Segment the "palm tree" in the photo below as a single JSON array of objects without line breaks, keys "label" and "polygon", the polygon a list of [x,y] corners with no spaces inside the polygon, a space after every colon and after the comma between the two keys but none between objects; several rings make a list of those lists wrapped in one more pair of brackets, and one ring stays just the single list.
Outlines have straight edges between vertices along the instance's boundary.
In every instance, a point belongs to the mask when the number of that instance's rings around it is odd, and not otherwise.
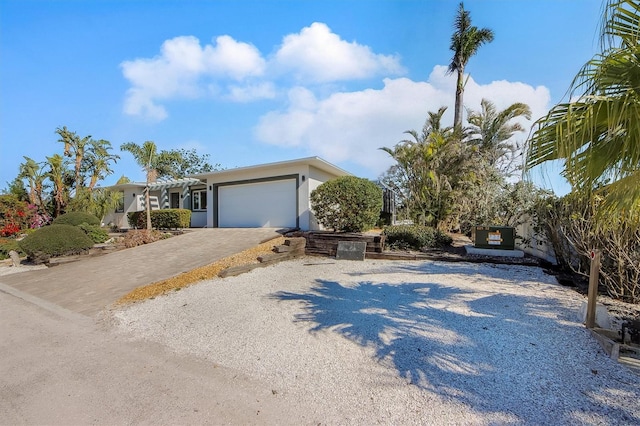
[{"label": "palm tree", "polygon": [[81,171],[87,145],[92,141],[91,136],[88,136],[81,138],[74,132],[69,131],[64,125],[62,128],[57,128],[56,132],[60,137],[59,142],[64,143],[64,156],[74,158],[74,176],[75,190],[79,192],[80,189],[84,187],[84,182]]},{"label": "palm tree", "polygon": [[560,160],[564,162],[564,175],[571,184],[574,192],[605,197],[599,209],[601,213],[617,213],[628,219],[640,220],[640,2],[631,0],[610,1],[604,7],[602,30],[602,52],[594,57],[581,69],[571,85],[570,96],[574,100],[556,105],[547,115],[536,123],[537,127],[529,142],[526,165],[528,170],[550,160]]},{"label": "palm tree", "polygon": [[520,147],[508,141],[517,132],[522,132],[526,129],[519,123],[512,120],[522,117],[531,120],[531,111],[528,105],[521,103],[514,103],[502,111],[498,111],[494,103],[486,99],[481,100],[481,112],[467,110],[469,126],[466,128],[468,140],[471,144],[477,146],[481,155],[486,159],[490,167],[499,167],[499,171],[508,175],[513,172],[512,168],[516,153]]},{"label": "palm tree", "polygon": [[475,55],[480,47],[484,44],[493,41],[494,35],[492,30],[485,28],[479,29],[475,26],[471,25],[470,13],[464,9],[463,3],[461,1],[454,23],[454,32],[451,38],[450,50],[454,52],[451,62],[448,68],[448,73],[456,72],[457,76],[454,119],[454,128],[461,129],[462,125],[462,116],[464,87],[465,83],[463,81],[465,68],[470,58]]},{"label": "palm tree", "polygon": [[388,153],[397,162],[392,171],[398,181],[400,192],[405,198],[404,202],[413,212],[415,216],[420,216],[422,222],[431,225],[438,225],[450,211],[450,196],[452,188],[451,179],[456,172],[453,164],[459,157],[453,150],[456,145],[451,127],[442,128],[441,119],[447,107],[442,107],[436,112],[430,112],[421,131],[412,130],[404,131],[412,138],[402,140],[392,148],[384,147],[380,149]]},{"label": "palm tree", "polygon": [[145,198],[145,204],[147,224],[147,229],[152,230],[151,221],[151,210],[149,188],[151,182],[155,181],[157,174],[157,170],[156,170],[158,159],[157,147],[153,141],[145,141],[142,146],[132,142],[129,142],[121,145],[120,149],[131,153],[136,161],[143,169],[146,175]]},{"label": "palm tree", "polygon": [[46,177],[42,164],[37,163],[37,162],[29,157],[24,156],[26,162],[20,164],[18,177],[27,180],[29,185],[29,192],[28,192],[30,203],[37,206],[40,210],[44,208],[43,198],[44,184]]},{"label": "palm tree", "polygon": [[111,163],[116,163],[120,157],[109,152],[112,148],[110,142],[102,139],[97,141],[91,140],[90,143],[89,149],[85,158],[85,164],[84,166],[89,174],[89,181],[88,190],[92,192],[98,181],[113,173],[111,167]]},{"label": "palm tree", "polygon": [[50,157],[46,157],[47,163],[49,168],[46,174],[53,186],[53,198],[55,209],[55,217],[59,216],[67,202],[67,187],[65,183],[67,176],[67,162],[64,157],[58,154],[55,154]]}]

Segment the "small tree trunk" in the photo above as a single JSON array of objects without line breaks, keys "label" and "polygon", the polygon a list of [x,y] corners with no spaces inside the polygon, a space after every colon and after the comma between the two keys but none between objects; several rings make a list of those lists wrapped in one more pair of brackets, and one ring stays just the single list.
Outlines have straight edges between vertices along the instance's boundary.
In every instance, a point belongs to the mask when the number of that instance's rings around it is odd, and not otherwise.
[{"label": "small tree trunk", "polygon": [[150,190],[148,185],[145,189],[145,202],[146,218],[147,230],[152,230],[151,217],[150,195]]}]

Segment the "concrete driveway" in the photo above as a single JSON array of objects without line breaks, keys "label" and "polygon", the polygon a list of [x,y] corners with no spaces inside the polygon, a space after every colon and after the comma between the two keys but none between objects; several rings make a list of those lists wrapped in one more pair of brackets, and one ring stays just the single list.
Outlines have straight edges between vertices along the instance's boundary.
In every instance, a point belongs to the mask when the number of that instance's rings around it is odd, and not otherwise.
[{"label": "concrete driveway", "polygon": [[190,230],[184,234],[150,244],[45,269],[4,276],[0,277],[0,282],[19,291],[74,312],[89,316],[93,316],[135,288],[165,279],[211,263],[254,246],[266,240],[280,236],[275,228],[207,228]]}]

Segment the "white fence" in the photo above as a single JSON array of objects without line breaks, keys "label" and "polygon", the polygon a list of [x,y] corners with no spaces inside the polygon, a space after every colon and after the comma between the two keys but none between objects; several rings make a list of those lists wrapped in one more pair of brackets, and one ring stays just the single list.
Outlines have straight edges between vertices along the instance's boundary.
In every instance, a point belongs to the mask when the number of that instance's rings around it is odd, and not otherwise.
[{"label": "white fence", "polygon": [[547,240],[546,235],[535,231],[533,221],[530,219],[521,224],[516,227],[516,247],[528,254],[545,260],[553,264],[557,264],[555,253],[551,244]]}]

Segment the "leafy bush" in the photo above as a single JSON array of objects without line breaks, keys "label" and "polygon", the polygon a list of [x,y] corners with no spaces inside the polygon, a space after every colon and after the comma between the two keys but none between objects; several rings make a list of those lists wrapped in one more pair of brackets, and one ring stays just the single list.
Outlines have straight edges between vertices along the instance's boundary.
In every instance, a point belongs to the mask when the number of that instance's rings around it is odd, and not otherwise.
[{"label": "leafy bush", "polygon": [[451,244],[452,238],[445,233],[432,227],[417,225],[397,225],[385,227],[383,232],[386,236],[386,242],[392,249],[401,250],[413,249],[416,250],[421,250],[425,248],[432,248],[444,246]]},{"label": "leafy bush", "polygon": [[146,244],[155,242],[159,240],[168,238],[169,235],[160,232],[156,230],[148,230],[144,229],[142,230],[130,230],[124,235],[123,239],[123,243],[126,248],[130,248]]},{"label": "leafy bush", "polygon": [[93,246],[93,242],[79,227],[63,224],[55,224],[38,229],[36,232],[29,235],[19,242],[19,246],[27,255],[29,259],[35,263],[43,263],[48,261],[50,257],[60,256],[80,253],[84,252]]},{"label": "leafy bush", "polygon": [[100,226],[100,219],[93,215],[89,213],[81,212],[72,212],[66,213],[55,218],[52,223],[55,224],[63,224],[75,226],[78,226],[84,223],[89,225]]},{"label": "leafy bush", "polygon": [[[190,225],[191,215],[191,211],[187,209],[164,209],[160,210],[151,210],[151,223],[153,228],[160,229],[169,229],[188,228]],[[130,226],[141,229],[146,229],[146,213],[144,210],[139,212],[129,212],[127,215],[128,221]]]},{"label": "leafy bush", "polygon": [[628,222],[624,214],[611,214],[598,218],[599,204],[603,202],[602,197],[597,196],[592,199],[576,194],[570,193],[561,198],[551,197],[539,203],[535,220],[538,228],[545,233],[553,248],[559,266],[562,270],[569,271],[587,278],[590,272],[590,252],[596,248],[601,250],[600,284],[604,286],[609,296],[633,303],[640,303],[640,228],[636,225]]},{"label": "leafy bush", "polygon": [[5,237],[13,236],[14,235],[19,234],[21,229],[20,226],[14,223],[6,223],[0,230],[0,236]]},{"label": "leafy bush", "polygon": [[4,194],[0,196],[0,236],[7,237],[19,234],[22,230],[27,229],[32,226],[33,219],[37,212],[37,207],[19,199],[15,195],[9,194]]},{"label": "leafy bush", "polygon": [[94,243],[103,243],[109,239],[109,235],[105,230],[98,226],[92,225],[86,224],[88,223],[84,223],[78,226],[85,234],[91,238]]},{"label": "leafy bush", "polygon": [[340,232],[361,232],[373,228],[380,216],[383,204],[382,191],[376,184],[366,179],[352,176],[344,176],[323,183],[311,193],[311,207],[316,218],[324,227],[333,229]]},{"label": "leafy bush", "polygon": [[4,238],[0,238],[0,260],[3,260],[9,258],[9,252],[13,250],[21,254],[25,254],[20,248],[17,240],[13,239]]},{"label": "leafy bush", "polygon": [[144,229],[146,228],[146,212],[142,211],[138,211],[134,212],[127,212],[127,218],[129,226],[133,228]]}]

